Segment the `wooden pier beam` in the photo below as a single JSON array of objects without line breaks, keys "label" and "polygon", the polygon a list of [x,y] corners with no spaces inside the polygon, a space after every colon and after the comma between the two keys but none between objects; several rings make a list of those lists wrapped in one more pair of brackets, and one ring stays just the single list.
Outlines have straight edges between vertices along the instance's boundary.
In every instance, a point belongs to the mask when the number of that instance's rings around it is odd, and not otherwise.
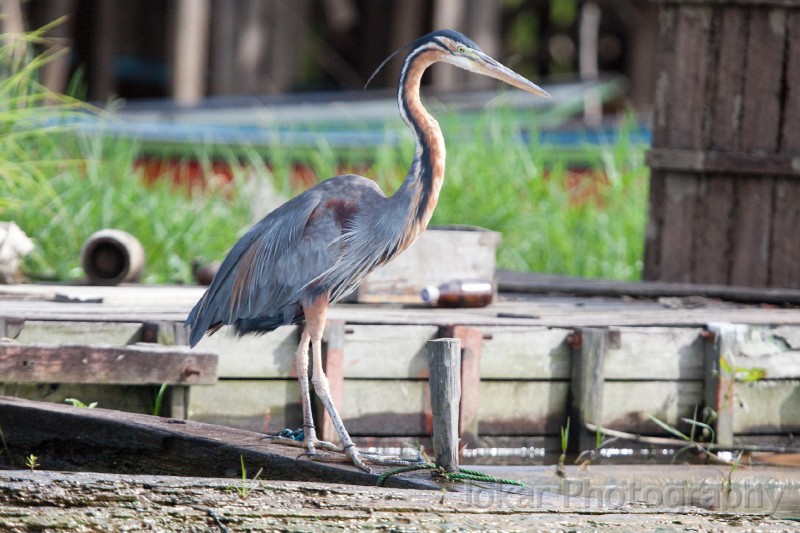
[{"label": "wooden pier beam", "polygon": [[429,381],[431,393],[431,405],[433,421],[433,440],[436,466],[451,472],[457,471],[459,466],[458,452],[459,436],[458,430],[459,420],[459,409],[461,393],[460,379],[461,373],[461,344],[459,339],[436,339],[427,342],[427,346],[429,370]]},{"label": "wooden pier beam", "polygon": [[479,328],[468,326],[456,325],[441,328],[439,337],[459,339],[461,344],[461,398],[459,414],[459,435],[462,442],[469,446],[478,446],[478,420],[480,381],[480,360],[484,337],[483,331]]},{"label": "wooden pier beam", "polygon": [[[323,355],[323,369],[328,380],[331,395],[334,405],[342,406],[344,398],[344,350],[346,322],[340,319],[329,319],[326,324],[323,339],[324,346]],[[320,438],[326,441],[333,442],[340,439],[330,417],[319,402],[317,426],[320,430]]]},{"label": "wooden pier beam", "polygon": [[706,408],[711,408],[715,412],[714,422],[717,443],[724,446],[733,446],[734,402],[736,357],[740,350],[739,346],[748,329],[748,325],[725,323],[712,323],[707,326],[709,334],[704,367],[705,391],[704,398]]},{"label": "wooden pier beam", "polygon": [[588,422],[600,426],[602,422],[604,381],[604,361],[609,339],[609,328],[577,328],[568,341],[572,349],[570,396],[571,435],[569,440],[571,449],[578,452],[595,448],[595,436],[590,434],[584,425]]}]

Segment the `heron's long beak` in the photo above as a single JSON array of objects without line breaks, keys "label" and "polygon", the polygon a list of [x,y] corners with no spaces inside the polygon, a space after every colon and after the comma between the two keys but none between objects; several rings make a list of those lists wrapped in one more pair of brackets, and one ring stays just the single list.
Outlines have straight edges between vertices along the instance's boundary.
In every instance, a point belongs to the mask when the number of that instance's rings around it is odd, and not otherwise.
[{"label": "heron's long beak", "polygon": [[552,98],[551,95],[535,84],[503,65],[489,56],[478,51],[477,59],[473,63],[476,72],[502,81],[523,90],[546,98]]}]

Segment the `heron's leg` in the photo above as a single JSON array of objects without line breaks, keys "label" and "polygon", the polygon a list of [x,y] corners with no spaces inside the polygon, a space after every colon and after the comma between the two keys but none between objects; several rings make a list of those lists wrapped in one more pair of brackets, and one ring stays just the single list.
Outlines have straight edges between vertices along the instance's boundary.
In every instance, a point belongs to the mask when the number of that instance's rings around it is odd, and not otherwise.
[{"label": "heron's leg", "polygon": [[345,453],[355,465],[368,473],[372,470],[361,460],[358,450],[347,432],[330,395],[329,383],[323,369],[321,343],[327,316],[328,304],[328,299],[325,295],[316,299],[312,305],[304,308],[304,312],[306,320],[306,330],[310,337],[312,352],[312,383],[317,394],[331,419],[340,439]]},{"label": "heron's leg", "polygon": [[304,327],[298,347],[295,356],[295,365],[301,393],[301,397],[303,416],[304,444],[309,453],[313,453],[316,439],[316,434],[313,421],[308,374],[309,362],[308,353],[310,337],[307,327]]}]

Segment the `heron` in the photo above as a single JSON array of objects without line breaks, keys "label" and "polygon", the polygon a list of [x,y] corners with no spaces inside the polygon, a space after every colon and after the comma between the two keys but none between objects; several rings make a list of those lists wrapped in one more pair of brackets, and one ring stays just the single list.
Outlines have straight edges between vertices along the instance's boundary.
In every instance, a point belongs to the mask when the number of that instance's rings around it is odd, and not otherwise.
[{"label": "heron", "polygon": [[[212,334],[227,324],[239,335],[267,333],[283,325],[304,324],[294,358],[302,404],[305,453],[314,456],[317,449],[342,451],[354,465],[367,472],[371,470],[350,437],[332,400],[322,361],[322,339],[329,307],[356,289],[370,272],[390,261],[410,246],[426,228],[436,207],[445,172],[445,142],[438,122],[423,107],[420,96],[421,78],[426,69],[437,62],[447,63],[466,70],[494,78],[530,93],[549,98],[546,91],[484,53],[474,41],[454,30],[440,30],[425,35],[393,53],[380,64],[375,73],[400,51],[408,50],[400,72],[397,94],[400,115],[411,131],[415,145],[414,156],[404,181],[393,195],[387,197],[373,180],[353,174],[341,175],[325,180],[299,194],[265,216],[235,243],[222,263],[210,286],[188,315],[186,324],[190,329],[190,346],[195,346],[206,333]],[[317,439],[309,393],[312,384],[340,439],[341,446]],[[311,377],[309,385],[309,345],[311,349]]]}]

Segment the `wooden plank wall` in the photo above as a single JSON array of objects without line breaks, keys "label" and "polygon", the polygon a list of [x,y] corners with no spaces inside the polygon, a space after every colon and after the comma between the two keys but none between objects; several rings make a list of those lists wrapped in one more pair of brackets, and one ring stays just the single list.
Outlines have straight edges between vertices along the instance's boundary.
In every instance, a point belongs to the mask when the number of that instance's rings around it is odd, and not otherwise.
[{"label": "wooden plank wall", "polygon": [[[708,349],[713,349],[713,339],[704,327],[623,327],[609,329],[611,337],[601,358],[604,379],[600,425],[633,433],[666,435],[665,431],[648,418],[649,414],[688,432],[689,426],[680,420],[702,412],[706,382],[704,363]],[[570,328],[480,327],[483,337],[480,357],[480,380],[477,392],[478,439],[472,446],[502,438],[556,437],[569,416],[571,366],[574,359]],[[408,443],[430,436],[430,414],[425,343],[441,334],[436,326],[347,325],[342,357],[343,397],[338,409],[350,433],[362,442],[374,443],[391,436]],[[194,420],[225,424],[245,429],[273,432],[302,426],[299,392],[291,364],[299,332],[296,327],[284,327],[264,337],[238,338],[221,333],[201,341],[200,348],[220,354],[220,380],[215,386],[192,388],[188,415]],[[748,343],[743,343],[736,368],[763,368],[766,378],[756,382],[737,382],[733,429],[737,436],[767,435],[800,430],[800,334],[800,327],[748,328]]]},{"label": "wooden plank wall", "polygon": [[[77,399],[88,405],[95,402],[101,407],[131,412],[148,414],[152,412],[155,398],[159,387],[151,385],[109,385],[88,383],[91,379],[87,376],[87,383],[5,383],[2,394],[35,400],[62,403],[69,398]],[[142,341],[143,324],[135,322],[89,322],[28,320],[12,323],[0,323],[3,327],[0,336],[6,337],[20,343],[76,344],[95,345],[99,344],[114,345],[128,345]],[[170,414],[166,409],[163,414]],[[165,402],[166,407],[171,402]]]},{"label": "wooden plank wall", "polygon": [[646,237],[644,278],[650,280],[723,284],[760,287],[800,288],[800,165],[800,23],[800,4],[780,2],[663,1],[661,5],[661,19],[653,144],[649,159],[651,169],[650,214]]},{"label": "wooden plank wall", "polygon": [[[467,390],[476,413],[478,439],[470,442],[473,447],[505,438],[529,447],[547,437],[553,445],[570,412],[573,366],[581,362],[573,329],[524,326],[474,326],[466,329],[483,341],[471,344],[480,377]],[[696,408],[702,407],[711,383],[706,365],[722,358],[714,332],[724,327],[651,327],[608,327],[608,338],[599,357],[602,379],[601,405],[592,407],[602,426],[633,433],[664,434],[648,414],[688,431],[681,418],[692,418]],[[359,442],[375,443],[390,437],[402,442],[420,442],[431,433],[425,342],[442,336],[443,330],[431,325],[389,325],[343,324],[344,338],[341,348],[342,399],[339,405],[344,422]],[[201,341],[198,350],[219,353],[218,381],[215,385],[192,387],[188,395],[188,418],[256,431],[273,432],[302,426],[299,390],[292,362],[300,330],[291,325],[264,336],[237,337],[222,331]],[[745,439],[800,432],[800,326],[738,326],[734,359],[716,373],[732,368],[731,390],[704,404],[730,417],[730,428],[735,437]],[[29,321],[3,324],[5,335],[23,343],[104,343],[122,345],[143,341],[152,324]],[[6,384],[5,394],[57,402],[76,397],[86,403],[97,402],[104,407],[149,414],[157,387],[84,384]],[[162,341],[181,343],[180,324],[158,324]],[[760,369],[764,379],[748,382],[746,369]],[[574,429],[581,421],[572,420]]]}]

